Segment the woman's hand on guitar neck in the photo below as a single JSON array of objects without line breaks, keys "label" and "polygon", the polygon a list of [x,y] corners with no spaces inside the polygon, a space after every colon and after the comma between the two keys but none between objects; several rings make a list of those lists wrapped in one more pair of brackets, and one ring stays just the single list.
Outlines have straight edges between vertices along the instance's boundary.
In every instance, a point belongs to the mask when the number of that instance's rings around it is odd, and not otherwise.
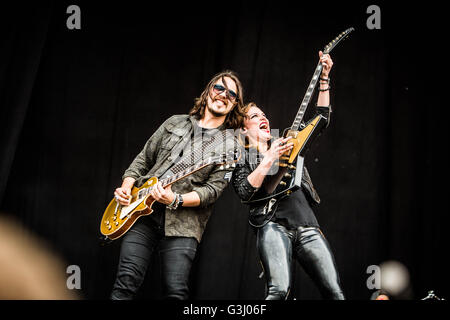
[{"label": "woman's hand on guitar neck", "polygon": [[328,54],[323,54],[323,52],[321,51],[319,51],[319,58],[321,63],[323,67],[321,75],[321,78],[325,78],[325,79],[329,77],[329,72],[330,72],[333,65],[333,62],[330,55]]}]

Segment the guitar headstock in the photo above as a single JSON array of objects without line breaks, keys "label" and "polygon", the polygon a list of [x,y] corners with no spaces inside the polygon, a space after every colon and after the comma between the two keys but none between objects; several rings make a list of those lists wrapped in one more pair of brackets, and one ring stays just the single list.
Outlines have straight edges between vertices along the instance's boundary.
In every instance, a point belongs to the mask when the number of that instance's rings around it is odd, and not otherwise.
[{"label": "guitar headstock", "polygon": [[347,38],[350,33],[355,30],[353,27],[347,29],[341,33],[327,45],[325,47],[323,51],[324,54],[329,54],[339,42]]}]

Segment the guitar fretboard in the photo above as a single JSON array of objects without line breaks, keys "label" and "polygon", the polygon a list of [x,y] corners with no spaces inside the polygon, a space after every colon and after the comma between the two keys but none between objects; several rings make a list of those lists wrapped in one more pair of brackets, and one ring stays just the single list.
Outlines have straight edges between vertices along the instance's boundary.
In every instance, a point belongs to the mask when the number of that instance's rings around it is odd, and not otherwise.
[{"label": "guitar fretboard", "polygon": [[[292,125],[291,128],[292,131],[298,131],[300,127],[304,115],[318,81],[323,67],[321,63],[319,62],[316,68],[313,76],[303,100]],[[322,54],[326,54],[330,53],[337,44],[348,36],[350,32],[354,31],[353,27],[346,30],[340,34],[325,47]]]},{"label": "guitar fretboard", "polygon": [[323,67],[321,63],[319,62],[316,68],[305,95],[291,127],[291,130],[296,131],[298,131],[304,115],[318,81]]},{"label": "guitar fretboard", "polygon": [[[198,163],[183,170],[179,171],[175,174],[167,178],[163,179],[160,180],[161,183],[163,188],[191,174],[196,171],[200,170],[200,169],[218,161],[218,157],[213,157],[215,158],[210,157],[208,159]],[[138,193],[137,199],[141,199],[150,193],[154,186],[150,186],[146,188],[142,188]]]},{"label": "guitar fretboard", "polygon": [[161,183],[163,187],[165,187],[173,183],[194,172],[203,168],[212,163],[213,163],[212,158],[210,158],[206,160],[198,163],[183,170],[179,171],[175,174],[167,178],[160,180]]}]

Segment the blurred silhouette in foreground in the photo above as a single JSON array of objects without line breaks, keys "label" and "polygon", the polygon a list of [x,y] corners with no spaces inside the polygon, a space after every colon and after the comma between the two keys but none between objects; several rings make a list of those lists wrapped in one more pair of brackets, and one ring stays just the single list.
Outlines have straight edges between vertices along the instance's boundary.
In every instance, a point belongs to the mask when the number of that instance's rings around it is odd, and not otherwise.
[{"label": "blurred silhouette in foreground", "polygon": [[[375,295],[374,300],[409,300],[416,299],[413,293],[411,279],[409,271],[405,265],[398,261],[390,260],[380,264],[381,284],[381,289]],[[436,296],[433,290],[429,290],[427,296],[420,300],[446,300],[437,296]]]},{"label": "blurred silhouette in foreground", "polygon": [[65,267],[61,260],[39,239],[10,218],[4,217],[0,217],[0,300],[68,300],[79,298],[77,294],[67,288],[66,281],[67,276],[65,272]]},{"label": "blurred silhouette in foreground", "polygon": [[391,261],[386,261],[380,264],[381,274],[381,291],[385,293],[390,299],[404,300],[408,300],[413,298],[412,287],[410,281],[410,275],[409,271],[405,265],[398,261],[390,260]]}]

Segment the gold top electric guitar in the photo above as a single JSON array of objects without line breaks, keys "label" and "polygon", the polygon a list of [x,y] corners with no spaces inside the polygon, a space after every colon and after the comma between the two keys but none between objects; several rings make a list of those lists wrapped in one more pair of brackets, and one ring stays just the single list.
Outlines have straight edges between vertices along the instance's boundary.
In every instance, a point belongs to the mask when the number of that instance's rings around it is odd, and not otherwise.
[{"label": "gold top electric guitar", "polygon": [[[137,220],[139,217],[148,215],[153,212],[152,206],[155,201],[149,194],[152,189],[158,182],[158,177],[153,177],[148,180],[140,187],[133,187],[131,193],[131,203],[125,206],[118,203],[115,198],[112,199],[104,212],[100,226],[101,233],[108,239],[114,240],[125,234]],[[170,177],[160,180],[163,187],[166,187],[209,165],[213,165],[234,166],[236,162],[241,158],[240,149],[232,150],[227,153],[221,154],[217,156],[212,156],[185,169]]]}]

